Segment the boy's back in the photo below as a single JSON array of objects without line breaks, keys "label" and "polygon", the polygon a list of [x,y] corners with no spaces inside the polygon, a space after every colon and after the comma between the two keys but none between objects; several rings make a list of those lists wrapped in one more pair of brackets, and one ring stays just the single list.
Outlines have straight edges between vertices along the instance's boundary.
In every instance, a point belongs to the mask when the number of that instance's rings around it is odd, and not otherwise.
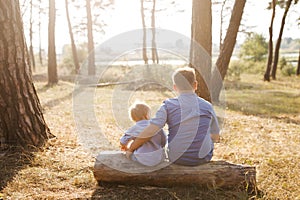
[{"label": "boy's back", "polygon": [[167,99],[158,111],[155,118],[154,117],[150,122],[160,127],[167,123],[169,131],[168,140],[168,150],[169,160],[178,164],[191,165],[195,165],[199,164],[199,158],[203,158],[208,161],[211,159],[212,155],[213,143],[210,137],[210,132],[219,132],[217,121],[216,117],[211,104],[203,99],[198,97],[195,93],[182,93],[176,98]]}]

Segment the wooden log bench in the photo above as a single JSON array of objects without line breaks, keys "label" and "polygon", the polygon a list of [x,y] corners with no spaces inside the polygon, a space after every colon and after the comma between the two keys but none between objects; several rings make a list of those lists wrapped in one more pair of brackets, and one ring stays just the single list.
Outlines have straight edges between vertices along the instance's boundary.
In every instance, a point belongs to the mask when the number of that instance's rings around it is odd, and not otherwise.
[{"label": "wooden log bench", "polygon": [[197,166],[183,166],[172,164],[168,162],[164,162],[154,167],[147,167],[126,158],[124,153],[118,151],[114,152],[102,152],[97,156],[94,167],[94,176],[99,184],[106,183],[128,185],[145,185],[162,187],[185,186],[191,186],[217,188],[237,188],[242,187],[248,189],[248,191],[256,191],[256,169],[252,166],[239,165],[230,163],[225,161],[212,161],[208,163]]}]

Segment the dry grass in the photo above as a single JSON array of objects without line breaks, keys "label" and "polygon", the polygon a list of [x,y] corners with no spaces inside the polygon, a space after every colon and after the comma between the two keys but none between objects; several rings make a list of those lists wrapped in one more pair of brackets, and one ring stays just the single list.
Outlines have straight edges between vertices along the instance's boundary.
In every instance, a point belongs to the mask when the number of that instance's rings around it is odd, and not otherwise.
[{"label": "dry grass", "polygon": [[[115,98],[119,103],[125,97],[125,105],[137,98],[146,101],[155,110],[162,100],[173,95],[169,92],[138,91],[134,93],[128,91],[113,97],[116,87],[97,89],[95,93],[95,112],[98,124],[94,124],[87,121],[86,126],[82,130],[75,126],[76,119],[73,115],[72,93],[75,86],[71,83],[62,81],[55,87],[46,87],[43,81],[35,83],[43,107],[46,120],[52,132],[57,137],[49,141],[45,148],[30,155],[20,152],[0,154],[1,164],[1,187],[0,198],[7,199],[300,199],[300,154],[298,150],[300,145],[299,135],[300,131],[299,110],[300,106],[299,93],[299,78],[292,78],[266,83],[257,80],[251,76],[244,76],[241,82],[228,83],[226,93],[226,98],[228,105],[226,110],[221,143],[216,145],[214,160],[222,159],[235,163],[255,165],[258,172],[257,177],[258,187],[263,193],[254,197],[241,190],[226,191],[220,190],[189,188],[162,188],[118,186],[98,186],[93,177],[92,170],[95,155],[101,150],[118,149],[118,140],[124,129],[131,125],[127,119],[127,110],[112,103],[111,99]],[[89,130],[96,134],[83,136],[76,129],[85,133]],[[82,139],[78,143],[78,133]],[[266,98],[259,98],[264,94]],[[99,135],[106,136],[99,139]],[[113,106],[117,108],[112,112]],[[100,127],[96,131],[95,127]]]}]

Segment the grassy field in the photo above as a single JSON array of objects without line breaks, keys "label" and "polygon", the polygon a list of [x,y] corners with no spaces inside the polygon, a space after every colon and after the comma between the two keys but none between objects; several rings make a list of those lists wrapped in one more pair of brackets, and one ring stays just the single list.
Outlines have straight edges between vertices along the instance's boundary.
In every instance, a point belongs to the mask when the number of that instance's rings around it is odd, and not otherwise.
[{"label": "grassy field", "polygon": [[[46,121],[56,138],[50,140],[43,150],[31,153],[27,153],[16,151],[12,153],[1,153],[0,174],[0,199],[300,199],[300,155],[299,151],[300,141],[299,135],[300,131],[300,79],[296,77],[279,78],[279,80],[268,83],[264,82],[254,75],[243,75],[240,81],[227,81],[225,91],[226,106],[222,111],[224,115],[221,143],[216,144],[214,160],[226,160],[233,163],[253,165],[257,167],[257,182],[260,194],[248,194],[243,190],[223,190],[188,188],[168,188],[116,186],[98,186],[92,172],[95,156],[99,151],[118,149],[118,140],[124,129],[130,126],[127,116],[127,110],[124,106],[138,98],[147,102],[155,110],[164,99],[174,95],[168,91],[159,92],[139,90],[135,92],[112,86],[89,90],[94,93],[94,106],[96,122],[88,119],[89,115],[84,113],[84,101],[81,115],[74,114],[73,102],[75,98],[84,98],[84,93],[73,97],[74,86],[73,82],[60,81],[58,85],[48,88],[44,79],[39,79],[35,84],[43,109]],[[118,106],[118,102],[124,102],[123,98],[128,101]],[[84,122],[78,123],[82,118]]]}]

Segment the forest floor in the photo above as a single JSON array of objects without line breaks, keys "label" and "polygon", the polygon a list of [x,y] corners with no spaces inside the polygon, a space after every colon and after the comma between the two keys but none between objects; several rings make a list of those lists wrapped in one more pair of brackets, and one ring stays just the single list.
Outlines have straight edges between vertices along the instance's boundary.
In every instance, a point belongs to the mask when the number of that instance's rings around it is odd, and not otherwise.
[{"label": "forest floor", "polygon": [[[187,188],[165,188],[129,186],[120,185],[112,186],[99,186],[93,176],[93,167],[96,154],[103,150],[118,150],[118,140],[125,128],[130,126],[127,113],[127,103],[137,98],[144,100],[154,109],[166,98],[172,96],[172,92],[164,91],[132,91],[122,90],[116,86],[89,89],[94,95],[93,107],[95,114],[85,113],[88,99],[78,93],[74,93],[75,84],[67,81],[60,81],[56,86],[48,87],[44,78],[35,79],[35,84],[43,109],[45,119],[51,131],[56,137],[50,140],[43,149],[29,154],[20,151],[10,152],[0,152],[0,178],[0,199],[159,199],[249,199],[300,199],[300,154],[299,150],[300,142],[300,115],[300,84],[299,77],[285,77],[269,83],[264,82],[254,75],[243,75],[239,81],[227,81],[226,88],[224,92],[225,106],[216,108],[218,114],[223,118],[221,143],[216,144],[213,160],[224,160],[234,163],[256,166],[259,194],[248,194],[246,190],[236,189],[230,190]],[[123,98],[128,99],[125,105],[116,106]]]}]

